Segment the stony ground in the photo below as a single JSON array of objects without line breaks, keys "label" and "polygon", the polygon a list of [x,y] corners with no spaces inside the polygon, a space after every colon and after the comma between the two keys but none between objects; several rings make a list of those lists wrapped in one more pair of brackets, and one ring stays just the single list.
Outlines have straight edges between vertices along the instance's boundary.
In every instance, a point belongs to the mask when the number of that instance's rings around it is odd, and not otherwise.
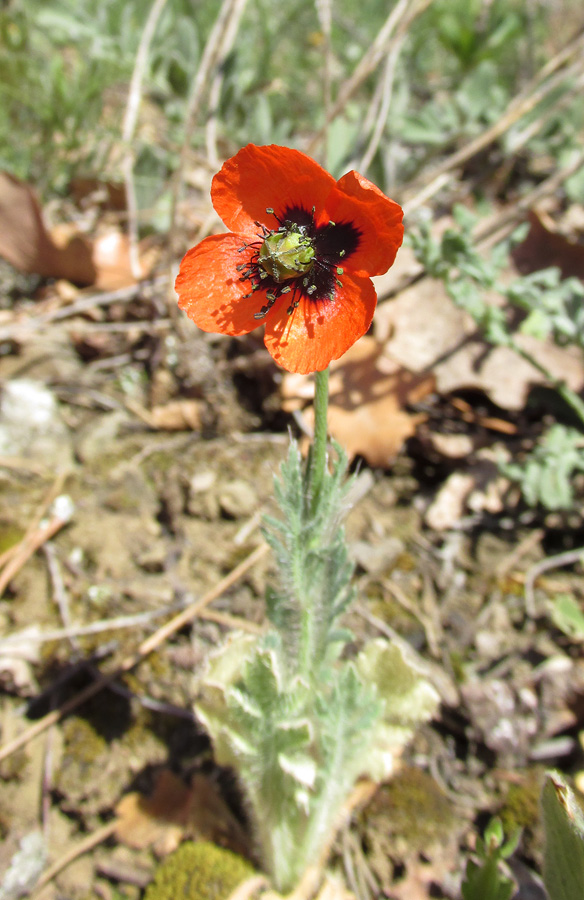
[{"label": "stony ground", "polygon": [[[2,344],[0,375],[4,385],[0,439],[0,553],[7,579],[0,605],[0,633],[20,636],[19,644],[0,644],[0,728],[3,745],[137,653],[137,665],[0,762],[0,873],[6,870],[23,837],[40,829],[52,863],[86,840],[96,842],[44,888],[44,897],[139,898],[159,859],[186,836],[206,837],[249,854],[241,803],[229,774],[215,770],[208,742],[191,715],[195,678],[209,650],[225,639],[231,627],[260,628],[264,618],[263,589],[272,572],[266,555],[189,624],[170,635],[149,655],[140,657],[140,644],[187,605],[204,596],[261,544],[260,517],[272,507],[272,479],[303,416],[282,412],[280,376],[254,336],[237,343],[170,327],[160,335],[151,329],[153,300],[136,295],[128,306],[95,312],[94,322],[134,324],[134,331],[88,329],[86,318],[16,335]],[[537,898],[541,840],[537,823],[537,799],[543,770],[556,765],[574,776],[584,768],[584,663],[581,644],[552,625],[548,602],[562,592],[581,598],[578,570],[573,565],[541,574],[527,606],[524,587],[536,564],[550,554],[580,546],[583,528],[579,516],[546,518],[500,496],[493,512],[485,501],[437,530],[431,513],[450,480],[470,465],[428,443],[428,423],[452,420],[452,399],[435,394],[425,401],[424,424],[404,446],[391,467],[371,468],[360,462],[347,532],[355,561],[359,600],[348,621],[360,642],[381,633],[405,638],[423,658],[443,700],[439,718],[417,735],[394,782],[382,787],[336,841],[333,863],[359,898],[458,898],[464,864],[490,816],[498,812],[509,832],[517,825],[525,829],[512,866],[522,900]],[[137,814],[131,792],[157,792],[162,802]],[[498,414],[485,396],[475,392],[463,398],[469,409]],[[454,431],[475,438],[478,425],[467,418]],[[113,832],[114,811],[132,823]],[[529,426],[521,411],[514,419],[528,435]]]}]

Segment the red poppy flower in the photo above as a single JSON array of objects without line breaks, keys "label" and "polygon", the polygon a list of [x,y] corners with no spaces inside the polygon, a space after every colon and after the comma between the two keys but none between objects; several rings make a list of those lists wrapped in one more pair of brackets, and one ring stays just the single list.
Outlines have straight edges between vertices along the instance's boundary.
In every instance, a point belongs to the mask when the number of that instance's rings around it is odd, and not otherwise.
[{"label": "red poppy flower", "polygon": [[337,181],[303,152],[273,145],[260,147],[249,144],[226,162],[213,180],[211,192],[213,206],[231,233],[209,236],[185,254],[175,285],[181,307],[202,330],[230,335],[246,334],[265,321],[265,344],[275,361],[290,372],[307,373],[323,370],[369,329],[378,299],[369,276],[382,274],[392,265],[403,238],[402,209],[365,178],[352,170]]}]

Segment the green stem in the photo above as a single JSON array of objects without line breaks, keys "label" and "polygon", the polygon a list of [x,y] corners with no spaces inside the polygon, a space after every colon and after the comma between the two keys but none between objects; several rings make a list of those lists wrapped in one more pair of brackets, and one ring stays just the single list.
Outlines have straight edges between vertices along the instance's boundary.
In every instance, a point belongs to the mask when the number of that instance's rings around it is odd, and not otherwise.
[{"label": "green stem", "polygon": [[[315,415],[314,436],[307,465],[305,500],[309,517],[316,518],[327,467],[327,424],[329,368],[315,373],[315,394],[314,407]],[[314,657],[314,645],[316,621],[314,605],[310,596],[310,588],[306,584],[306,574],[304,565],[307,557],[303,555],[297,562],[301,562],[302,569],[297,573],[296,587],[300,606],[300,632],[298,652],[298,670],[305,678],[319,663]],[[303,553],[307,554],[309,549],[305,546]]]},{"label": "green stem", "polygon": [[310,465],[309,483],[311,491],[311,505],[313,513],[318,503],[327,465],[327,422],[328,400],[329,370],[328,368],[315,374],[315,392],[314,409],[315,413],[314,436]]}]

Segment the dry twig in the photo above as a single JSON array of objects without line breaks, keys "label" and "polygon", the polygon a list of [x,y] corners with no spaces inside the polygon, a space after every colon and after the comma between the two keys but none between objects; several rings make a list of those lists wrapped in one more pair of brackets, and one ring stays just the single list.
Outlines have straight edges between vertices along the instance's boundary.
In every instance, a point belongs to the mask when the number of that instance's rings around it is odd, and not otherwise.
[{"label": "dry twig", "polygon": [[524,586],[526,610],[531,617],[535,616],[536,611],[534,585],[537,578],[542,574],[551,569],[575,564],[584,561],[584,547],[580,547],[545,558],[532,566],[526,573]]},{"label": "dry twig", "polygon": [[138,213],[134,179],[134,171],[135,153],[132,144],[135,134],[142,94],[143,82],[151,43],[160,17],[168,0],[154,0],[147,19],[140,41],[131,80],[123,125],[122,135],[125,151],[122,163],[122,169],[124,178],[128,219],[129,257],[133,276],[138,280],[142,275],[138,251]]},{"label": "dry twig", "polygon": [[577,55],[584,47],[584,35],[581,29],[576,36],[551,60],[538,73],[514,99],[503,116],[482,134],[470,141],[431,170],[424,172],[404,190],[413,191],[413,195],[402,204],[406,214],[410,214],[442,189],[448,181],[449,174],[498,139],[518,121],[530,112],[560,84],[567,79],[581,72],[583,60],[579,59],[567,68],[564,68],[571,58]]},{"label": "dry twig", "polygon": [[[170,259],[174,259],[176,239],[178,228],[177,214],[179,201],[182,190],[184,175],[193,134],[203,100],[205,89],[213,72],[231,49],[236,36],[240,19],[248,0],[223,0],[213,27],[205,46],[193,84],[185,118],[184,134],[179,163],[173,178],[171,197],[171,205],[168,244]],[[170,305],[174,315],[176,309],[174,298],[174,292],[171,288],[169,292],[173,299]]]},{"label": "dry twig", "polygon": [[395,33],[399,26],[401,39],[402,29],[406,29],[412,21],[424,11],[433,0],[420,0],[416,3],[411,0],[400,0],[393,8],[372,44],[364,54],[353,74],[341,87],[336,101],[331,107],[325,119],[325,123],[309,143],[307,152],[312,153],[323,138],[329,125],[338,114],[343,110],[350,99],[371,73],[375,71],[385,54],[389,52],[395,39]]},{"label": "dry twig", "polygon": [[127,657],[113,672],[102,676],[56,710],[46,715],[20,735],[0,748],[0,761],[4,759],[54,724],[62,719],[75,709],[109,685],[121,675],[129,671],[171,636],[198,616],[202,610],[227,590],[235,583],[267,553],[269,547],[265,544],[261,544],[201,599],[191,604],[138,646],[137,652]]}]

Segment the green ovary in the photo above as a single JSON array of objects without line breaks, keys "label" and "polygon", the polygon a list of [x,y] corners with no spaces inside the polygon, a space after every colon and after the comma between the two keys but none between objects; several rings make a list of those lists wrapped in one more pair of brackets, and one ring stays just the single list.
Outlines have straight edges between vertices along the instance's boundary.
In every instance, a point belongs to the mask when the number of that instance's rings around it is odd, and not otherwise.
[{"label": "green ovary", "polygon": [[259,263],[266,272],[273,277],[276,282],[280,282],[296,278],[308,272],[311,268],[315,252],[310,240],[299,232],[278,232],[267,237],[259,252]]}]

